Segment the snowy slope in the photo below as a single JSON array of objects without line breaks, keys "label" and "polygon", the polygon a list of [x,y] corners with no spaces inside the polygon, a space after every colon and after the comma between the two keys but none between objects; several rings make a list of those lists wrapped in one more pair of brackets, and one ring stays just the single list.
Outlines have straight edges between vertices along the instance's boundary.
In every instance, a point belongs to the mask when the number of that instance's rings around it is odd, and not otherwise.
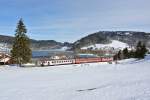
[{"label": "snowy slope", "polygon": [[98,44],[92,45],[85,47],[80,48],[83,49],[87,49],[93,47],[91,48],[95,49],[98,48],[96,49],[109,48],[122,49],[128,47],[129,47],[129,45],[125,43],[121,42],[117,40],[112,40],[112,43],[108,44]]},{"label": "snowy slope", "polygon": [[65,46],[64,46],[59,50],[65,51],[71,48],[68,48],[70,47]]},{"label": "snowy slope", "polygon": [[24,68],[19,68],[12,66],[0,67],[0,100],[150,100],[150,63],[150,57],[148,57],[144,60],[136,61],[133,59],[121,61],[120,64],[114,65],[116,64],[104,64],[98,63],[79,65],[68,65],[48,67]]}]

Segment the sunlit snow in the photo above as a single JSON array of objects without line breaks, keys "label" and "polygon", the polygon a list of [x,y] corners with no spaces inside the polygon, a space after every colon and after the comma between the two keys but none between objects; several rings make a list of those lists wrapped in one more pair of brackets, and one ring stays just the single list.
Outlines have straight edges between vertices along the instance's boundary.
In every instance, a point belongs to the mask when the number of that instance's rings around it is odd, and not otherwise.
[{"label": "sunlit snow", "polygon": [[59,66],[41,67],[21,68],[14,66],[0,66],[0,100],[150,100],[150,56],[148,56],[143,60],[130,59],[119,61],[118,64],[96,63],[77,65],[65,65]]}]

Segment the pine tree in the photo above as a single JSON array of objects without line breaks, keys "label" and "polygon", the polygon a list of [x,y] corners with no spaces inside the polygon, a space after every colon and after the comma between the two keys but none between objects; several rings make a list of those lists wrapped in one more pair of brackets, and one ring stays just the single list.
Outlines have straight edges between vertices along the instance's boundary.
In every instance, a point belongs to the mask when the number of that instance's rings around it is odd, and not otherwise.
[{"label": "pine tree", "polygon": [[135,58],[144,58],[147,51],[145,44],[141,44],[143,43],[140,41],[139,41],[136,48],[135,54]]},{"label": "pine tree", "polygon": [[135,58],[135,52],[132,50],[131,50],[128,55],[129,58]]},{"label": "pine tree", "polygon": [[123,50],[123,58],[125,59],[129,57],[129,53],[127,48],[126,48],[124,49]]},{"label": "pine tree", "polygon": [[122,51],[120,49],[117,55],[118,60],[121,60],[122,56],[121,58]]},{"label": "pine tree", "polygon": [[141,49],[142,45],[141,41],[139,41],[136,47],[135,56],[135,58],[141,58]]},{"label": "pine tree", "polygon": [[27,32],[27,30],[24,24],[22,19],[20,19],[17,25],[16,33],[15,34],[15,38],[11,52],[12,57],[15,62],[21,66],[21,64],[23,64],[29,62],[31,58],[31,53],[30,44],[30,40],[26,34]]},{"label": "pine tree", "polygon": [[149,51],[147,49],[144,43],[141,48],[141,57],[144,58],[146,53]]}]

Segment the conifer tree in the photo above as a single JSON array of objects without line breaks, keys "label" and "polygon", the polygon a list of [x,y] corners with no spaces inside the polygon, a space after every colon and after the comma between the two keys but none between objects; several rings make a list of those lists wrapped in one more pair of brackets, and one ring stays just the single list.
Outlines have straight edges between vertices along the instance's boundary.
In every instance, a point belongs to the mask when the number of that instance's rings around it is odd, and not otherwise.
[{"label": "conifer tree", "polygon": [[141,41],[139,41],[136,47],[135,56],[135,58],[141,58],[141,49],[142,45]]},{"label": "conifer tree", "polygon": [[30,40],[26,34],[27,32],[27,30],[24,24],[22,19],[20,19],[17,25],[16,33],[15,34],[15,38],[11,52],[12,57],[15,62],[21,66],[21,64],[23,64],[29,62],[31,58],[31,53],[30,44]]},{"label": "conifer tree", "polygon": [[128,57],[131,58],[135,58],[135,53],[132,49],[130,52],[129,50]]},{"label": "conifer tree", "polygon": [[143,43],[140,41],[139,41],[136,48],[135,54],[135,58],[144,58],[147,51],[145,44],[141,44]]},{"label": "conifer tree", "polygon": [[147,49],[144,43],[141,48],[141,54],[142,56],[140,57],[144,58],[146,53],[149,51]]},{"label": "conifer tree", "polygon": [[122,52],[120,49],[117,55],[118,60],[121,60],[121,56]]},{"label": "conifer tree", "polygon": [[123,49],[123,55],[124,59],[128,58],[129,57],[129,53],[127,48]]}]

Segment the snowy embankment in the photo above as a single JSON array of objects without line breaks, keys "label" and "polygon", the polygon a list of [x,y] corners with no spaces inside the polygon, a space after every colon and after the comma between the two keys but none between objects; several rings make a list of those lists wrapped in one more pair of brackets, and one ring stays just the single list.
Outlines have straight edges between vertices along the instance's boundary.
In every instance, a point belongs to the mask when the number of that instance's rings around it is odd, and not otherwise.
[{"label": "snowy embankment", "polygon": [[150,100],[150,57],[148,57],[144,60],[137,61],[133,59],[122,61],[118,64],[104,64],[98,63],[78,65],[68,65],[48,67],[44,67],[20,68],[11,66],[0,67],[0,100]]}]

